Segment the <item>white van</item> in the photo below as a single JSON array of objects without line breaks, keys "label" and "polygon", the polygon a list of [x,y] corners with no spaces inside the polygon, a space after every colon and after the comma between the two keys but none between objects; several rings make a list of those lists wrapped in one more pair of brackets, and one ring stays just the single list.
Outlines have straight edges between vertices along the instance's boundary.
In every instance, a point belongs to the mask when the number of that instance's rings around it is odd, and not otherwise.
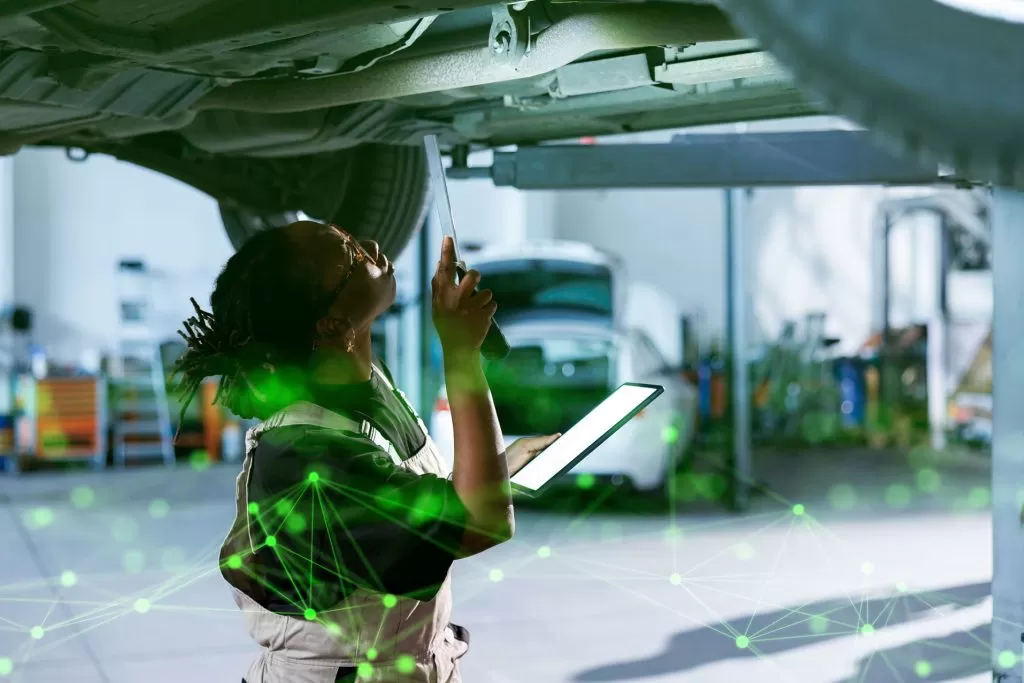
[{"label": "white van", "polygon": [[[691,442],[697,406],[695,391],[667,361],[646,333],[636,328],[623,329],[627,288],[622,265],[616,258],[585,244],[549,242],[513,248],[492,248],[473,253],[471,266],[482,273],[482,286],[493,290],[499,305],[498,320],[512,349],[504,361],[486,363],[485,368],[507,445],[520,436],[564,432],[624,381],[662,384],[667,391],[660,398],[572,470],[572,475],[590,475],[594,478],[626,479],[642,491],[661,491]],[[454,460],[453,428],[445,390],[442,386],[430,420],[431,433],[446,458]]]}]

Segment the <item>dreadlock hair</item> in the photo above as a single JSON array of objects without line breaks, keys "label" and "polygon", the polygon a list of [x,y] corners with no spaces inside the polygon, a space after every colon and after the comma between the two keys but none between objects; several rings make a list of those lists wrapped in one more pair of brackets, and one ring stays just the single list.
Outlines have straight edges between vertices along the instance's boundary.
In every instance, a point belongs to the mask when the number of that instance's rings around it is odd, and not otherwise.
[{"label": "dreadlock hair", "polygon": [[316,324],[329,305],[322,291],[318,268],[311,258],[296,245],[284,228],[273,228],[255,234],[229,259],[217,279],[211,298],[212,313],[205,311],[192,299],[195,315],[185,320],[180,335],[185,339],[187,349],[174,368],[179,390],[183,395],[182,417],[207,377],[220,377],[218,389],[214,400],[240,417],[264,419],[301,397],[305,390],[306,371],[314,345]]}]

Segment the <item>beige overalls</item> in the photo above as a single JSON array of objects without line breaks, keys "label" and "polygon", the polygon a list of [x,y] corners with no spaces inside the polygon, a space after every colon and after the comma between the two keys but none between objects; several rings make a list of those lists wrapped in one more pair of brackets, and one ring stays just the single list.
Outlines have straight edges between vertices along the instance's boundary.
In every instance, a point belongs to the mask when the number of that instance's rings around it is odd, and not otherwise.
[{"label": "beige overalls", "polygon": [[[245,460],[236,482],[236,517],[220,553],[222,573],[232,587],[235,601],[243,613],[249,633],[265,650],[244,675],[246,683],[333,683],[340,667],[359,667],[358,683],[460,683],[458,660],[468,651],[468,633],[449,622],[452,604],[450,571],[435,598],[425,602],[400,597],[394,598],[360,588],[335,609],[322,613],[313,621],[279,615],[263,608],[254,597],[260,595],[260,584],[251,577],[260,573],[253,556],[254,544],[248,518],[248,486],[253,453],[260,436],[269,429],[288,425],[305,424],[361,433],[373,440],[398,466],[415,473],[448,477],[450,473],[418,415],[418,421],[427,443],[413,457],[403,460],[375,426],[339,415],[314,404],[302,402],[280,412],[247,432]],[[377,376],[398,396],[413,415],[417,415],[400,391],[394,389],[382,371],[374,367]]]}]

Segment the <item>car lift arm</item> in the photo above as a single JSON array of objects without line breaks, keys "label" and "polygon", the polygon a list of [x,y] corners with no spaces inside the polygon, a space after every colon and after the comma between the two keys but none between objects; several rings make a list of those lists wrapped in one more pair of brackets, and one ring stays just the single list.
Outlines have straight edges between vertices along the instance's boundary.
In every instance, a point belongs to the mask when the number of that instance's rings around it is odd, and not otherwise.
[{"label": "car lift arm", "polygon": [[934,166],[903,160],[879,147],[865,131],[829,130],[788,133],[724,134],[683,134],[666,143],[654,143],[542,145],[495,153],[491,167],[452,166],[448,171],[451,178],[490,178],[496,185],[528,190],[736,187],[831,185],[928,185],[958,182],[956,178]]}]

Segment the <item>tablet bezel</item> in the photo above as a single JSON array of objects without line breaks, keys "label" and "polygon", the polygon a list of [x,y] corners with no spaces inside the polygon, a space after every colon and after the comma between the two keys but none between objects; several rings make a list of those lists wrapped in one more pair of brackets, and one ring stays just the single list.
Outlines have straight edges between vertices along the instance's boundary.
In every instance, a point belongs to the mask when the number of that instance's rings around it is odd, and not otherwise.
[{"label": "tablet bezel", "polygon": [[[624,387],[635,387],[653,389],[652,393],[634,408],[623,418],[607,430],[557,473],[553,474],[539,489],[532,489],[514,482],[515,474],[509,479],[513,492],[525,495],[529,497],[537,497],[551,488],[560,478],[571,470],[635,417],[655,400],[664,393],[665,389],[663,385],[632,382],[625,382],[610,393],[598,405],[602,403]],[[543,450],[535,459],[543,458]],[[597,406],[586,414],[589,416]],[[530,462],[523,469],[534,461]]]}]

